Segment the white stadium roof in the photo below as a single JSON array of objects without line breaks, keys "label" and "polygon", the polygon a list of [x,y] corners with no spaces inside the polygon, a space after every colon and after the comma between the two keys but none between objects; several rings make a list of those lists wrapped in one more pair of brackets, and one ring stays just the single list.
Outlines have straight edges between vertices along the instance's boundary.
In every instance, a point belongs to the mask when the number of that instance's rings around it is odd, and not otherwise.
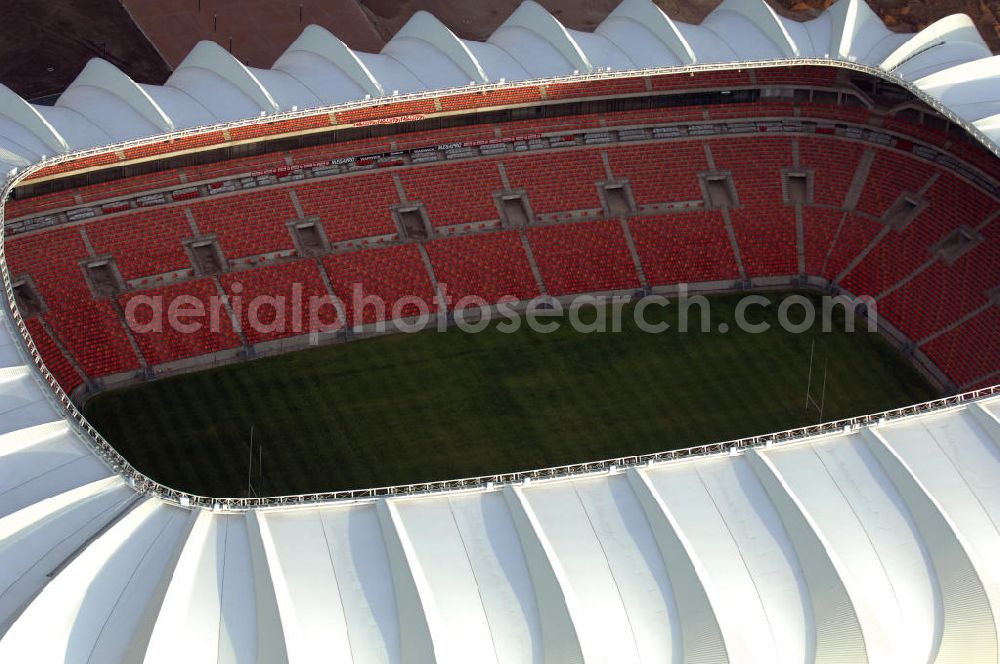
[{"label": "white stadium roof", "polygon": [[762,0],[726,0],[698,26],[675,22],[649,0],[625,0],[591,33],[567,29],[538,3],[527,0],[484,43],[460,39],[430,13],[418,11],[378,54],[355,52],[323,28],[309,25],[269,69],[248,68],[215,42],[199,42],[163,86],[137,84],[108,61],[93,59],[53,106],[31,105],[0,84],[0,173],[63,153],[177,130],[357,100],[463,86],[612,71],[784,59],[827,59],[868,65],[911,84],[943,103],[962,120],[977,127],[994,143],[1000,142],[1000,59],[993,57],[968,16],[957,14],[943,18],[915,35],[890,32],[863,0],[841,0],[812,21],[799,22],[779,16]]},{"label": "white stadium roof", "polygon": [[[451,491],[246,509],[193,508],[162,494],[138,490],[108,464],[29,359],[8,311],[0,306],[0,662],[562,662],[747,661],[997,662],[1000,614],[1000,397],[952,400],[776,442],[762,438],[716,449],[717,453],[545,479]],[[419,12],[379,54],[355,53],[323,29],[309,26],[270,70],[248,69],[213,43],[199,43],[164,86],[138,85],[107,62],[93,60],[53,107],[33,106],[0,85],[0,168],[21,168],[52,155],[185,128],[364,98],[463,85],[593,72],[767,59],[820,58],[869,64],[912,83],[995,140],[1000,138],[1000,68],[966,16],[951,16],[912,36],[889,32],[863,1],[842,0],[811,22],[782,19],[760,1],[727,0],[698,27],[674,22],[647,0],[625,0],[592,34],[572,31],[528,0],[484,44],[459,39],[431,15]]]}]

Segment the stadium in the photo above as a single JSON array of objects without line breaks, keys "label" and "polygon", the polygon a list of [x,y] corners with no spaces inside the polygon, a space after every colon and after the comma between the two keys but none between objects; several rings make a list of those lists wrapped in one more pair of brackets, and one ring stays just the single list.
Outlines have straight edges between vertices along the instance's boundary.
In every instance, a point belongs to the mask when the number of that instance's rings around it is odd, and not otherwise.
[{"label": "stadium", "polygon": [[[0,348],[0,662],[837,662],[1000,662],[1000,64],[966,15],[949,16],[914,34],[891,32],[864,1],[840,0],[805,23],[780,16],[761,0],[726,0],[698,26],[673,20],[649,0],[624,0],[592,33],[568,29],[539,4],[525,0],[486,41],[462,40],[431,14],[418,11],[378,54],[355,51],[320,26],[308,26],[268,70],[248,67],[214,42],[199,42],[162,86],[135,82],[107,60],[92,59],[54,105],[30,103],[0,84],[0,171],[4,171]],[[616,333],[502,331],[500,321],[531,313],[595,328],[606,310],[627,317]],[[836,333],[777,330],[787,302],[805,309],[834,300]],[[706,305],[702,334],[646,334],[642,322],[681,327],[675,305],[690,295]],[[767,332],[728,330],[750,300]]]}]

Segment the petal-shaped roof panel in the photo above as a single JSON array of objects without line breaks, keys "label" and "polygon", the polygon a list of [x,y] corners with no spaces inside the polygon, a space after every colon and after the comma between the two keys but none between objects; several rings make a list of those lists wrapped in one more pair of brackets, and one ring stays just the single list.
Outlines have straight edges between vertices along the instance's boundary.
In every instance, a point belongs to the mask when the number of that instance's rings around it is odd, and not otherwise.
[{"label": "petal-shaped roof panel", "polygon": [[[383,53],[393,55],[400,40],[409,39],[426,43],[442,54],[471,81],[477,83],[485,83],[487,78],[481,64],[476,60],[465,41],[461,40],[433,15],[424,11],[417,11],[383,49]],[[414,54],[413,60],[406,58],[406,62],[423,62],[419,54]],[[427,80],[429,76],[419,76],[423,80]]]},{"label": "petal-shaped roof panel", "polygon": [[572,38],[579,46],[586,56],[591,65],[599,70],[603,69],[618,70],[627,70],[636,68],[636,65],[622,49],[618,47],[616,43],[601,34],[570,30],[569,33]]},{"label": "petal-shaped roof panel", "polygon": [[526,80],[532,77],[527,70],[513,57],[507,52],[495,44],[466,40],[462,40],[482,69],[489,81],[498,82],[502,79],[506,81],[515,81]]},{"label": "petal-shaped roof panel", "polygon": [[590,71],[591,65],[580,47],[574,40],[567,29],[551,14],[534,0],[524,0],[521,4],[507,19],[497,31],[512,27],[518,27],[523,28],[539,36],[554,47],[570,64],[574,70],[585,73]]},{"label": "petal-shaped roof panel", "polygon": [[634,63],[637,68],[647,67],[679,65],[683,63],[677,55],[672,51],[646,26],[630,18],[622,17],[609,17],[596,30],[612,42]]},{"label": "petal-shaped roof panel", "polygon": [[220,121],[229,121],[260,116],[261,108],[232,83],[213,72],[199,67],[187,67],[175,71],[168,81],[165,87],[173,87],[182,91],[194,99]]},{"label": "petal-shaped roof panel", "polygon": [[739,57],[734,50],[713,31],[706,27],[677,22],[676,26],[693,53],[697,64],[737,61]]},{"label": "petal-shaped roof panel", "polygon": [[531,77],[546,77],[570,74],[576,69],[554,45],[531,30],[518,26],[501,26],[489,38],[488,43],[502,49],[517,61]]},{"label": "petal-shaped roof panel", "polygon": [[62,94],[57,102],[57,106],[72,109],[88,119],[116,141],[119,141],[162,133],[159,129],[123,99],[103,89],[86,85],[75,85]]},{"label": "petal-shaped roof panel", "polygon": [[784,57],[781,46],[773,41],[759,26],[742,15],[733,11],[717,10],[709,15],[700,26],[714,33],[720,41],[728,45],[736,55],[739,60],[766,60]]},{"label": "petal-shaped roof panel", "polygon": [[391,94],[395,91],[401,93],[416,92],[429,88],[417,76],[415,72],[411,70],[398,60],[386,54],[379,54],[357,53],[359,60],[379,83],[385,94]]},{"label": "petal-shaped roof panel", "polygon": [[837,53],[837,45],[840,40],[833,35],[834,17],[828,12],[824,12],[815,18],[800,24],[807,33],[816,57],[830,57]]},{"label": "petal-shaped roof panel", "polygon": [[[675,22],[657,6],[647,0],[623,0],[595,32],[607,35],[604,28],[624,19],[648,30],[673,56],[680,64],[690,64],[696,61],[695,56]],[[629,53],[634,62],[636,58],[643,59],[636,51],[620,41],[615,41],[618,46]],[[627,37],[631,31],[625,30],[621,35]],[[667,57],[663,62],[670,62],[671,58]],[[651,53],[656,53],[658,49],[654,49]]]},{"label": "petal-shaped roof panel", "polygon": [[23,158],[35,162],[43,155],[50,154],[52,151],[36,134],[32,133],[29,129],[7,117],[0,115],[0,136],[6,149]]},{"label": "petal-shaped roof panel", "polygon": [[303,51],[288,51],[276,62],[275,67],[293,77],[314,94],[321,104],[330,105],[363,98],[369,93],[354,79],[330,61],[313,52]]},{"label": "petal-shaped roof panel", "polygon": [[889,32],[883,38],[876,42],[868,49],[863,54],[858,57],[858,61],[877,66],[882,62],[892,53],[907,41],[909,35]]},{"label": "petal-shaped roof panel", "polygon": [[0,116],[5,117],[34,135],[48,146],[49,151],[44,154],[53,154],[60,153],[69,149],[67,143],[43,117],[35,107],[27,102],[5,86],[0,85]]},{"label": "petal-shaped roof panel", "polygon": [[138,84],[171,119],[177,129],[187,128],[210,124],[217,122],[218,118],[211,114],[209,110],[192,97],[179,88],[168,86],[160,86],[145,84]]},{"label": "petal-shaped roof panel", "polygon": [[39,113],[45,120],[66,142],[72,150],[84,149],[111,143],[114,139],[90,120],[73,109],[61,106],[43,106],[39,105],[35,107]]},{"label": "petal-shaped roof panel", "polygon": [[989,51],[983,47],[975,44],[965,43],[942,43],[937,46],[929,48],[912,56],[897,67],[894,72],[902,78],[910,80],[918,79],[929,75],[935,72],[989,56]]},{"label": "petal-shaped roof panel", "polygon": [[729,13],[737,14],[754,25],[768,41],[774,44],[776,49],[785,57],[795,57],[800,55],[797,45],[786,29],[787,23],[779,18],[772,8],[763,0],[726,0],[710,14],[709,18],[723,16]]},{"label": "petal-shaped roof panel", "polygon": [[320,100],[311,90],[292,76],[280,70],[273,70],[250,68],[251,72],[277,103],[280,110],[289,111],[294,107],[300,109],[310,108],[320,105]]},{"label": "petal-shaped roof panel", "polygon": [[977,120],[1000,112],[997,96],[993,91],[1000,86],[1000,71],[997,67],[1000,62],[1000,55],[962,64],[940,71],[918,80],[917,85],[935,97],[961,117],[971,121]]},{"label": "petal-shaped roof panel", "polygon": [[406,63],[406,66],[421,83],[423,89],[459,87],[476,81],[442,51],[430,43],[421,39],[397,36],[384,47],[382,53],[401,63]]},{"label": "petal-shaped roof panel", "polygon": [[230,53],[214,42],[200,41],[178,66],[173,75],[168,80],[168,84],[173,83],[178,74],[192,68],[209,71],[236,87],[262,110],[269,113],[279,110],[278,104],[253,73]]},{"label": "petal-shaped roof panel", "polygon": [[96,58],[90,60],[82,71],[66,91],[68,92],[79,86],[87,86],[103,90],[119,98],[147,121],[164,133],[174,129],[173,122],[141,86],[134,82],[119,69],[106,61]]}]

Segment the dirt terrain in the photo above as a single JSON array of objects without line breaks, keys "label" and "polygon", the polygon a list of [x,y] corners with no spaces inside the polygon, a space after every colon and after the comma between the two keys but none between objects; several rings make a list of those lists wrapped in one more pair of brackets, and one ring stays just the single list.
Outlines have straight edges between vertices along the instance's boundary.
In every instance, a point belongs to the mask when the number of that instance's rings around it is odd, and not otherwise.
[{"label": "dirt terrain", "polygon": [[118,0],[0,0],[0,81],[24,97],[32,99],[62,92],[79,73],[91,57],[102,57],[115,64],[139,82],[161,83],[169,74],[170,69],[131,19]]},{"label": "dirt terrain", "polygon": [[[214,40],[250,66],[269,67],[308,23],[321,24],[356,49],[377,52],[418,9],[432,12],[461,37],[483,40],[513,12],[521,0],[462,1],[450,0],[58,0],[2,0],[4,20],[0,22],[0,81],[28,99],[58,93],[70,83],[90,57],[105,57],[140,82],[161,83],[199,40]],[[1000,0],[868,0],[891,28],[903,32],[915,31],[944,16],[959,12],[971,15],[994,52],[1000,52]],[[591,30],[618,4],[619,0],[540,0],[541,4],[572,29]],[[721,0],[654,0],[676,20],[698,24]],[[833,0],[770,0],[782,15],[801,20],[812,18]]]}]

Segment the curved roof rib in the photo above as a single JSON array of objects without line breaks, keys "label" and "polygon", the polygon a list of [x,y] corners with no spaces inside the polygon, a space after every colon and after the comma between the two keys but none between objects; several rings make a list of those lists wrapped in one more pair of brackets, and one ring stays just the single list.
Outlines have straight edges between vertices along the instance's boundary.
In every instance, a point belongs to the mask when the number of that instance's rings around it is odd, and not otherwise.
[{"label": "curved roof rib", "polygon": [[582,624],[581,609],[569,583],[566,573],[540,526],[537,519],[520,486],[507,486],[502,490],[521,544],[535,590],[541,621],[542,642],[543,646],[542,661],[589,661],[600,653],[599,636],[581,631]]},{"label": "curved roof rib", "polygon": [[107,61],[94,57],[87,64],[79,75],[70,85],[66,92],[68,93],[78,86],[88,86],[101,89],[120,99],[161,132],[169,132],[175,129],[174,123],[148,93],[119,69]]},{"label": "curved roof rib", "polygon": [[402,652],[415,661],[441,662],[447,664],[460,661],[461,649],[451,647],[449,637],[431,597],[431,591],[406,533],[401,523],[393,500],[378,501],[375,507],[385,543],[393,584],[400,625],[400,639]]},{"label": "curved roof rib", "polygon": [[55,153],[69,151],[70,147],[66,141],[44,117],[40,114],[38,110],[4,85],[0,84],[0,114],[26,129],[49,147]]},{"label": "curved roof rib", "polygon": [[269,113],[280,110],[278,103],[255,75],[227,51],[213,41],[200,41],[180,64],[167,82],[168,85],[186,70],[194,68],[209,71],[233,85],[264,111]]},{"label": "curved roof rib", "polygon": [[941,19],[914,35],[884,60],[879,66],[906,79],[916,79],[964,62],[989,57],[991,53],[970,18],[963,14],[956,14]]},{"label": "curved roof rib", "polygon": [[486,73],[466,44],[434,16],[426,11],[417,11],[384,48],[382,52],[392,55],[398,39],[415,39],[429,44],[446,56],[465,73],[469,82],[480,83],[490,82]]},{"label": "curved roof rib", "polygon": [[838,0],[826,11],[832,20],[831,25],[830,53],[832,57],[838,57],[852,61],[873,62],[865,57],[875,46],[891,34],[878,17],[870,8],[864,0]]},{"label": "curved roof rib", "polygon": [[287,69],[290,55],[301,52],[313,54],[332,64],[367,94],[373,97],[381,96],[385,93],[382,87],[358,56],[341,41],[323,27],[309,24],[298,38],[275,63],[276,69]]},{"label": "curved roof rib", "polygon": [[650,0],[623,0],[595,31],[610,37],[613,31],[612,27],[617,23],[626,21],[632,24],[630,28],[622,31],[613,30],[615,34],[621,34],[622,40],[614,40],[621,49],[627,49],[629,44],[627,40],[634,36],[636,29],[649,31],[677,59],[678,64],[694,64],[697,56],[672,19]]},{"label": "curved roof rib", "polygon": [[781,516],[784,526],[789,532],[809,580],[813,608],[817,623],[817,642],[815,660],[822,661],[890,661],[893,653],[879,616],[867,602],[864,589],[858,585],[826,539],[813,517],[764,450],[757,449],[749,452],[747,456]]},{"label": "curved roof rib", "polygon": [[713,604],[713,596],[716,602],[721,601],[713,589],[710,575],[693,551],[691,543],[680,530],[676,520],[670,509],[653,488],[645,471],[637,468],[627,470],[628,479],[655,538],[671,582],[674,600],[678,609],[682,640],[683,661],[729,661],[728,649],[717,618],[718,613]]},{"label": "curved roof rib", "polygon": [[726,0],[714,10],[710,16],[722,18],[727,11],[738,15],[753,24],[778,50],[782,56],[791,58],[800,56],[799,49],[782,22],[771,7],[762,0]]},{"label": "curved roof rib", "polygon": [[995,91],[1000,85],[1000,56],[993,56],[950,67],[917,80],[916,85],[938,99],[951,110],[964,119],[974,121],[982,119],[1000,112],[1000,99]]},{"label": "curved roof rib", "polygon": [[592,66],[578,44],[573,39],[565,27],[546,10],[534,0],[524,0],[515,12],[502,24],[488,41],[492,42],[503,35],[504,31],[513,28],[520,28],[528,31],[541,38],[561,54],[574,70],[580,73],[587,73],[592,70]]},{"label": "curved roof rib", "polygon": [[[883,435],[878,431],[867,428],[862,431],[867,445],[891,479],[910,512],[917,528],[920,530],[936,573],[936,580],[940,591],[942,616],[935,631],[936,658],[942,661],[996,661],[999,654],[997,625],[991,600],[987,593],[980,570],[987,571],[986,564],[995,567],[995,559],[981,566],[975,564],[969,555],[969,547],[952,520]],[[948,614],[963,616],[962,620],[948,619]]]}]

